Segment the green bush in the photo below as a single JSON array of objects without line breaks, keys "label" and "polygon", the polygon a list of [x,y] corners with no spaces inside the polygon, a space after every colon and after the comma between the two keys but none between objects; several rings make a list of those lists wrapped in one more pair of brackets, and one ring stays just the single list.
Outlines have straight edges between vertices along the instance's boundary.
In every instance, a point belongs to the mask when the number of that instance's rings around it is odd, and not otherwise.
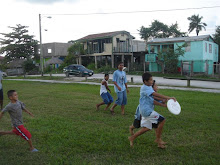
[{"label": "green bush", "polygon": [[91,70],[95,70],[95,63],[91,63],[87,65],[87,68]]},{"label": "green bush", "polygon": [[112,67],[109,65],[105,66],[103,66],[98,69],[97,71],[100,72],[110,73],[114,71],[114,68],[110,68]]}]

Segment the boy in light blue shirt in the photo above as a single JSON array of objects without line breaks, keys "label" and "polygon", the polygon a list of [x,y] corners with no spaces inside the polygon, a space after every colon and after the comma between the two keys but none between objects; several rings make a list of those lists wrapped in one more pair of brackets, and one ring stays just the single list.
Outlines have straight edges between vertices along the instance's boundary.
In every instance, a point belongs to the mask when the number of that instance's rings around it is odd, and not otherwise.
[{"label": "boy in light blue shirt", "polygon": [[[134,116],[135,116],[135,118],[131,126],[129,127],[129,131],[131,135],[134,135],[134,129],[139,128],[140,128],[141,124],[141,117],[140,110],[139,106],[141,105],[138,105]],[[155,100],[161,103],[165,104],[167,100],[166,99],[162,99],[158,97],[154,97],[154,101]],[[158,92],[158,87],[155,82],[156,82],[154,79],[152,87],[155,92]],[[156,132],[156,129],[155,130]]]},{"label": "boy in light blue shirt", "polygon": [[159,105],[163,107],[167,107],[167,105],[154,100],[154,96],[155,97],[163,99],[174,99],[175,101],[177,100],[173,97],[170,97],[162,95],[154,91],[152,87],[153,83],[153,79],[151,74],[147,73],[145,73],[142,75],[143,83],[144,83],[140,90],[140,94],[139,107],[140,113],[142,117],[141,120],[141,129],[133,135],[128,138],[130,142],[131,147],[133,147],[133,141],[139,136],[152,129],[152,128],[156,128],[156,138],[155,142],[157,143],[159,148],[165,148],[165,144],[166,144],[162,139],[161,137],[164,124],[165,124],[165,120],[164,117],[155,111],[154,110],[154,105]]},{"label": "boy in light blue shirt", "polygon": [[124,64],[123,62],[120,62],[118,66],[118,70],[116,70],[113,74],[113,78],[114,88],[117,95],[117,99],[115,103],[110,110],[112,115],[116,114],[114,112],[114,108],[118,105],[122,106],[121,107],[121,112],[123,116],[125,114],[124,110],[125,112],[125,106],[127,103],[127,93],[129,93],[129,91],[127,85],[127,81],[126,74],[123,70]]}]

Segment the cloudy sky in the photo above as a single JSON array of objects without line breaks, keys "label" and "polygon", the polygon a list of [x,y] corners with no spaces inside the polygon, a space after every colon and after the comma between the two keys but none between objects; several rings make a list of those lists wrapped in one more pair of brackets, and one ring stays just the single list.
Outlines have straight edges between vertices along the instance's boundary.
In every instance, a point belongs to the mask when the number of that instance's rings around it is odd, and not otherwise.
[{"label": "cloudy sky", "polygon": [[[198,14],[204,17],[202,21],[208,24],[206,31],[200,32],[200,35],[209,34],[213,34],[217,25],[220,25],[220,2],[219,0],[160,0],[156,0],[152,1],[148,0],[2,0],[0,3],[1,8],[0,11],[0,33],[5,33],[10,32],[9,26],[14,26],[18,24],[29,26],[29,34],[35,35],[35,39],[39,40],[39,14],[42,14],[42,39],[43,43],[54,42],[66,42],[70,40],[75,40],[90,34],[115,31],[125,30],[131,33],[137,39],[141,39],[138,33],[138,29],[142,26],[148,27],[154,19],[169,25],[176,22],[179,24],[179,29],[184,32],[188,31],[189,22],[186,18],[194,14]],[[191,8],[211,7],[214,6],[219,6],[215,8],[186,10],[160,11],[158,10],[165,10]],[[190,33],[190,37],[196,35],[195,31]],[[113,13],[111,14],[93,14],[95,13]],[[140,11],[157,11],[155,12],[138,12]],[[49,16],[53,17],[51,19],[47,18]],[[47,32],[43,30],[47,28]]]}]

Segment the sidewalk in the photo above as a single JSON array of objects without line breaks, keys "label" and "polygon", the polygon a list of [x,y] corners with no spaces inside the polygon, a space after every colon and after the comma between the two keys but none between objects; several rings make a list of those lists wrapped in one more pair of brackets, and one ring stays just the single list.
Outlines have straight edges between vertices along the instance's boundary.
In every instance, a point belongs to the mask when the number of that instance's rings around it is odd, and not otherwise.
[{"label": "sidewalk", "polygon": [[[70,84],[72,83],[79,84],[97,85],[100,85],[100,83],[88,82],[81,82],[65,81],[51,80],[47,80],[31,79],[4,79],[4,81],[27,81],[36,82],[53,83]],[[165,86],[159,86],[160,89],[169,89],[176,90],[193,91],[207,92],[211,93],[220,93],[220,89],[210,89],[194,88],[179,87]],[[128,87],[135,87],[139,88],[143,85],[128,85]],[[109,84],[109,86],[113,86],[113,84]]]}]

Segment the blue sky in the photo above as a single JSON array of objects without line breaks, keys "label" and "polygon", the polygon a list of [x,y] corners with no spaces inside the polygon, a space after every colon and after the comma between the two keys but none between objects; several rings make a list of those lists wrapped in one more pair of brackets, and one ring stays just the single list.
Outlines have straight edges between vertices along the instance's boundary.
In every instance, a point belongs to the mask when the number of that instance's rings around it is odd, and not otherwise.
[{"label": "blue sky", "polygon": [[[21,24],[29,27],[29,33],[35,36],[36,39],[39,40],[39,14],[42,14],[42,29],[48,29],[42,32],[42,39],[43,43],[52,42],[65,42],[78,39],[90,34],[123,30],[130,32],[137,39],[141,39],[138,33],[138,29],[142,26],[148,27],[153,20],[158,20],[168,25],[174,24],[176,21],[179,25],[179,29],[184,32],[187,32],[189,24],[188,17],[194,14],[198,14],[204,17],[202,21],[208,24],[205,31],[200,32],[200,35],[213,34],[217,25],[220,25],[220,8],[205,9],[199,10],[188,10],[180,11],[158,12],[133,13],[125,14],[91,15],[64,15],[68,14],[105,13],[139,11],[162,10],[189,8],[215,6],[220,6],[220,0],[186,0],[182,1],[170,0],[165,1],[163,0],[152,1],[142,0],[113,0],[109,1],[103,0],[9,0],[5,1],[0,1],[1,10],[0,11],[1,18],[0,33],[5,33],[9,32],[8,26],[14,26],[17,24]],[[188,35],[192,36],[196,35],[195,31],[194,31]],[[51,16],[52,18],[48,20],[47,16]]]}]

